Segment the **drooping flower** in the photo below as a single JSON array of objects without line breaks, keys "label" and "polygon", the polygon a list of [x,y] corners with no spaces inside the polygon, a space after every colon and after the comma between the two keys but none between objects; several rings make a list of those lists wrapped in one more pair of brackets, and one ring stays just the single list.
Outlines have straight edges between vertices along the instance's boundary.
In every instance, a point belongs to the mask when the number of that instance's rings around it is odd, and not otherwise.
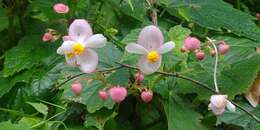
[{"label": "drooping flower", "polygon": [[218,115],[222,115],[225,110],[226,106],[228,109],[229,110],[234,112],[235,111],[235,107],[227,98],[229,97],[226,95],[212,95],[210,99],[210,104],[208,106],[210,111],[211,109],[213,113],[218,116]]},{"label": "drooping flower", "polygon": [[155,26],[151,25],[150,26],[146,26],[141,32],[138,38],[138,39],[137,43],[131,43],[127,45],[125,49],[130,53],[141,54],[143,55],[141,59],[140,59],[138,63],[138,67],[142,73],[147,74],[151,74],[158,70],[160,66],[162,61],[162,56],[160,55],[170,51],[175,47],[175,43],[171,41],[164,44],[163,45],[164,40],[163,35],[159,28]]},{"label": "drooping flower", "polygon": [[63,55],[65,55],[66,62],[71,66],[79,66],[80,70],[85,73],[91,73],[95,71],[98,63],[98,57],[97,53],[93,50],[90,48],[99,48],[104,47],[107,40],[102,34],[97,34],[93,35],[92,30],[90,26],[86,20],[82,19],[78,19],[73,21],[69,28],[69,32],[68,36],[64,37],[63,38],[64,41],[62,45],[57,49],[57,53]]},{"label": "drooping flower", "polygon": [[54,5],[53,8],[55,12],[61,14],[65,14],[69,12],[69,7],[66,5],[62,3],[58,3]]}]

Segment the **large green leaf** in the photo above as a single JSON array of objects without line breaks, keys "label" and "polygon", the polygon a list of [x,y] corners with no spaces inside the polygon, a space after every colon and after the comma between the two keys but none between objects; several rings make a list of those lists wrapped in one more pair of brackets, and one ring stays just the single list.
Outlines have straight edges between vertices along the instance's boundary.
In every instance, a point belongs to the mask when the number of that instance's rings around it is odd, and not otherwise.
[{"label": "large green leaf", "polygon": [[211,29],[217,30],[221,30],[221,28],[223,28],[227,29],[236,34],[240,36],[244,36],[255,40],[260,41],[260,29],[256,26],[254,22],[252,21],[253,17],[243,12],[233,8],[232,6],[225,2],[221,0],[193,0],[185,1],[181,0],[177,0],[172,2],[172,3],[168,5],[168,12],[173,15],[174,15],[174,11],[178,10],[179,14],[187,20],[190,21],[194,22],[204,27]]},{"label": "large green leaf", "polygon": [[106,87],[107,86],[100,81],[94,80],[95,81],[87,82],[81,81],[81,82],[84,87],[81,95],[80,96],[80,97],[75,96],[71,90],[70,89],[70,84],[67,85],[64,92],[64,98],[78,102],[79,102],[87,106],[87,110],[91,113],[93,113],[102,108],[103,107],[105,107],[109,109],[112,109],[114,105],[113,101],[110,99],[106,101],[103,101],[99,98],[98,93],[102,88]]},{"label": "large green leaf", "polygon": [[29,128],[31,127],[30,126],[26,124],[13,124],[9,121],[5,121],[7,122],[1,122],[0,125],[0,130],[34,130]]},{"label": "large green leaf", "polygon": [[33,107],[39,112],[45,115],[49,114],[48,113],[48,107],[45,105],[41,103],[30,102],[26,102],[29,104]]},{"label": "large green leaf", "polygon": [[[258,123],[255,120],[246,113],[243,111],[239,109],[237,109],[236,112],[234,112],[226,111],[223,115],[218,117],[217,124],[221,124],[219,123],[223,122],[227,124],[231,124],[241,126],[245,129],[243,130],[259,130],[255,128]],[[256,115],[259,119],[260,115],[260,107],[253,108],[253,107],[248,104],[244,103],[245,104],[239,104],[241,105],[252,113]]]},{"label": "large green leaf", "polygon": [[7,77],[12,75],[25,69],[29,69],[33,66],[39,63],[42,59],[47,57],[55,53],[56,53],[55,48],[55,46],[50,44],[46,44],[41,41],[41,37],[37,35],[32,35],[30,36],[26,36],[19,41],[18,45],[5,53],[5,59],[3,73],[4,77]]},{"label": "large green leaf", "polygon": [[206,128],[202,125],[200,120],[202,117],[201,115],[193,110],[179,97],[175,95],[172,94],[174,93],[170,93],[169,100],[164,102],[164,106],[168,121],[168,130],[206,130]]}]

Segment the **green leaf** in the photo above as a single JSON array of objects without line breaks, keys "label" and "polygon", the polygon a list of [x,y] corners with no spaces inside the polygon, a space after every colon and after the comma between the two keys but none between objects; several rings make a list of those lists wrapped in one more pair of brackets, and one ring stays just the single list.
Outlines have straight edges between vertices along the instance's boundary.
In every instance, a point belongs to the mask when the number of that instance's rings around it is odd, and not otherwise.
[{"label": "green leaf", "polygon": [[180,49],[183,45],[184,39],[190,35],[191,33],[191,31],[187,28],[185,28],[180,25],[177,25],[171,28],[170,29],[168,33],[168,35],[170,39],[170,40],[174,41],[176,46],[175,49],[177,53],[181,51],[179,51]]},{"label": "green leaf", "polygon": [[19,41],[18,45],[5,53],[5,59],[3,73],[4,77],[7,77],[12,75],[25,69],[29,69],[34,66],[34,65],[39,64],[42,59],[47,57],[55,53],[55,49],[53,45],[49,44],[42,43],[41,38],[40,36],[36,35],[32,35],[30,36],[26,36]]},{"label": "green leaf", "polygon": [[109,43],[104,47],[96,50],[99,56],[99,66],[102,68],[109,68],[114,66],[118,66],[118,64],[114,63],[120,61],[122,54],[122,53],[116,46],[111,43]]},{"label": "green leaf", "polygon": [[130,78],[130,74],[128,70],[124,68],[122,69],[120,69],[112,73],[107,79],[110,84],[115,85],[127,86],[129,78]]},{"label": "green leaf", "polygon": [[0,130],[33,130],[29,128],[31,127],[30,126],[26,124],[13,124],[9,121],[5,121],[7,122],[1,122],[0,125]]},{"label": "green leaf", "polygon": [[48,107],[45,105],[41,103],[27,102],[27,104],[29,104],[36,109],[36,110],[44,115],[47,115],[48,113]]},{"label": "green leaf", "polygon": [[[239,109],[237,109],[236,112],[225,111],[223,115],[218,117],[218,119],[217,121],[219,125],[222,121],[223,122],[227,124],[231,124],[243,127],[244,129],[245,130],[256,130],[256,126],[259,125],[255,120],[246,113],[243,111]],[[239,105],[241,105],[252,113],[256,115],[259,119],[260,115],[260,107],[253,108],[253,107],[246,103],[242,104]]]},{"label": "green leaf", "polygon": [[117,113],[112,111],[113,112],[105,111],[98,111],[97,113],[93,114],[87,114],[86,117],[84,124],[85,127],[88,127],[93,126],[97,128],[99,129],[97,130],[104,130],[105,123],[109,120],[113,118],[117,115]]},{"label": "green leaf", "polygon": [[139,28],[137,29],[135,29],[131,30],[129,34],[127,34],[121,42],[122,43],[125,45],[129,44],[130,43],[136,43],[140,32],[142,30]]},{"label": "green leaf", "polygon": [[202,125],[200,119],[201,121],[202,116],[198,113],[193,110],[180,98],[176,95],[172,93],[170,93],[169,100],[164,102],[164,106],[166,114],[168,121],[168,130],[206,130],[206,128]]},{"label": "green leaf", "polygon": [[168,12],[174,16],[174,12],[176,8],[177,9],[180,15],[188,21],[191,21],[196,23],[204,27],[215,30],[221,30],[221,28],[224,28],[240,36],[244,36],[251,39],[255,40],[260,41],[260,30],[253,21],[252,22],[253,17],[239,10],[235,9],[229,4],[221,0],[190,0],[188,1],[176,0],[169,5]]},{"label": "green leaf", "polygon": [[70,89],[70,84],[67,85],[65,89],[63,95],[64,93],[64,98],[68,99],[69,100],[81,103],[87,106],[87,110],[91,113],[93,113],[99,110],[103,107],[105,107],[109,109],[112,109],[114,105],[113,101],[110,99],[106,101],[101,100],[98,95],[99,90],[100,90],[107,86],[100,81],[94,80],[95,81],[87,82],[81,81],[81,83],[84,87],[83,86],[83,90],[80,96],[81,97],[76,97]]},{"label": "green leaf", "polygon": [[8,27],[8,18],[5,13],[3,8],[1,6],[0,8],[0,22],[1,20],[0,31],[1,31]]}]

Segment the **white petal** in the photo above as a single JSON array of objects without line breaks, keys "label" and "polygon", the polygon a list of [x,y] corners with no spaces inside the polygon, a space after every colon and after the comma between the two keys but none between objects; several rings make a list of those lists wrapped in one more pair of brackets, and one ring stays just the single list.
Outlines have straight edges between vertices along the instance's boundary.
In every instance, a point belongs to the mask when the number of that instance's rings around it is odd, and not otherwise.
[{"label": "white petal", "polygon": [[75,20],[71,23],[71,24],[69,28],[69,36],[75,41],[79,42],[83,42],[91,36],[93,35],[92,29],[87,21],[83,19],[77,19]]},{"label": "white petal", "polygon": [[57,49],[57,53],[61,55],[65,55],[63,54],[68,53],[72,52],[72,48],[74,43],[73,41],[64,41],[61,46]]},{"label": "white petal", "polygon": [[158,52],[161,54],[162,54],[166,53],[170,51],[175,47],[175,43],[171,41],[170,41],[166,43],[161,46],[157,51]]},{"label": "white petal", "polygon": [[151,63],[146,59],[146,55],[145,55],[139,60],[138,64],[138,67],[142,73],[147,74],[151,74],[155,72],[160,68],[161,62],[161,55],[159,58],[157,62],[153,63]]},{"label": "white petal", "polygon": [[98,56],[96,52],[90,49],[85,49],[85,51],[82,55],[76,56],[77,60],[77,64],[80,65],[80,70],[85,73],[91,73],[95,71],[98,64]]},{"label": "white petal", "polygon": [[104,47],[107,42],[107,39],[101,34],[96,34],[92,36],[88,39],[87,40],[85,44],[86,44],[86,47],[93,48],[99,48]]},{"label": "white petal", "polygon": [[125,47],[126,51],[130,53],[141,54],[146,54],[148,51],[142,46],[138,44],[134,43],[131,43],[129,44]]},{"label": "white petal", "polygon": [[76,58],[74,57],[70,58],[67,56],[65,56],[66,62],[69,66],[74,67],[78,66],[77,65]]},{"label": "white petal", "polygon": [[163,43],[164,40],[163,35],[160,29],[157,27],[153,25],[149,25],[151,26],[145,26],[147,27],[143,28],[139,35],[137,43],[141,45],[149,51],[153,50],[157,50]]},{"label": "white petal", "polygon": [[234,104],[233,104],[229,101],[228,101],[226,106],[229,111],[235,112],[236,110],[236,108]]}]

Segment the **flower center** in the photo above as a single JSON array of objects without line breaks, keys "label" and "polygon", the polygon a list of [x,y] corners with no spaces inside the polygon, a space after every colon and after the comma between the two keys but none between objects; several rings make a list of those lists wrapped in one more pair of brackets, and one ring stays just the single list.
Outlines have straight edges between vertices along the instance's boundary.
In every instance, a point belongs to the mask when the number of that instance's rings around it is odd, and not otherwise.
[{"label": "flower center", "polygon": [[159,56],[158,52],[154,51],[150,51],[147,55],[146,57],[149,62],[151,63],[155,63],[157,60],[158,62]]},{"label": "flower center", "polygon": [[84,51],[84,47],[82,43],[75,43],[73,46],[73,50],[74,54],[79,55],[83,53]]},{"label": "flower center", "polygon": [[66,54],[68,58],[72,58],[76,55],[73,53],[68,53]]}]

